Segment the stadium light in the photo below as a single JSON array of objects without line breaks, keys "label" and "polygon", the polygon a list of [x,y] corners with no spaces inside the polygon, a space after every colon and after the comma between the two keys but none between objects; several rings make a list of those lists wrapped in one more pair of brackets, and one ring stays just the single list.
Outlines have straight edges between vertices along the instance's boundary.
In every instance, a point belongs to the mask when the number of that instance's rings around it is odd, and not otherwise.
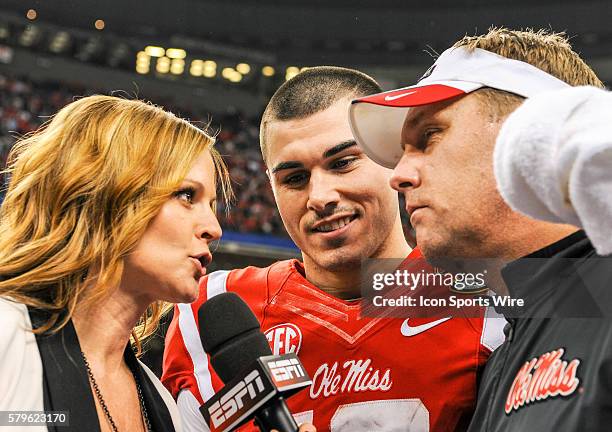
[{"label": "stadium light", "polygon": [[236,70],[243,75],[244,75],[248,74],[251,70],[251,68],[249,64],[244,63],[240,63],[236,66]]},{"label": "stadium light", "polygon": [[193,76],[197,77],[202,76],[204,65],[203,67],[204,62],[200,59],[196,59],[191,62],[190,69],[189,73]]},{"label": "stadium light", "polygon": [[177,59],[184,59],[186,56],[186,51],[182,49],[174,48],[168,48],[166,51],[166,56],[170,58]]},{"label": "stadium light", "polygon": [[136,67],[136,72],[140,74],[145,74],[149,73],[150,69],[150,65],[149,64],[143,65],[145,64],[137,64]]},{"label": "stadium light", "polygon": [[271,66],[264,66],[262,69],[262,74],[267,77],[271,77],[274,76],[275,72],[275,69]]},{"label": "stadium light", "polygon": [[156,71],[163,74],[169,72],[170,68],[170,59],[167,57],[159,57],[156,63]]},{"label": "stadium light", "polygon": [[228,67],[224,67],[222,71],[222,77],[228,80],[230,80],[230,78],[233,74],[235,72],[233,68]]},{"label": "stadium light", "polygon": [[37,17],[37,11],[34,9],[29,9],[26,14],[26,17],[30,20],[35,20]]},{"label": "stadium light", "polygon": [[166,54],[164,48],[156,46],[147,46],[144,51],[148,55],[152,57],[162,57]]},{"label": "stadium light", "polygon": [[287,81],[294,77],[295,76],[300,72],[300,69],[299,68],[294,66],[289,66],[291,67],[287,67],[286,71],[285,80]]},{"label": "stadium light", "polygon": [[63,51],[67,46],[70,39],[68,32],[64,31],[59,31],[54,37],[50,45],[49,46],[49,50],[54,53],[59,53]]},{"label": "stadium light", "polygon": [[95,21],[94,26],[97,30],[101,31],[102,30],[105,28],[105,21],[101,19],[99,19]]},{"label": "stadium light", "polygon": [[37,28],[33,25],[28,25],[23,32],[20,37],[20,42],[22,46],[24,46],[28,47],[32,45],[39,34],[39,32]]},{"label": "stadium light", "polygon": [[150,57],[142,57],[137,59],[136,64],[137,66],[140,65],[149,67],[150,65]]},{"label": "stadium light", "polygon": [[184,72],[184,68],[185,62],[183,59],[176,59],[176,58],[171,60],[170,72],[175,75],[179,75],[183,73]]},{"label": "stadium light", "polygon": [[213,78],[216,76],[217,72],[217,63],[214,61],[210,60],[206,60],[203,64],[203,76],[207,78]]}]

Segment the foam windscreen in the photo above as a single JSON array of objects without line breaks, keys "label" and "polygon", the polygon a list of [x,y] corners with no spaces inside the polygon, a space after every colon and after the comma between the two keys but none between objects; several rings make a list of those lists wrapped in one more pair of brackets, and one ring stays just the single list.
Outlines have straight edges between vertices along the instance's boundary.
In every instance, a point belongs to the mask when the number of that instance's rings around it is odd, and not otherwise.
[{"label": "foam windscreen", "polygon": [[260,330],[260,324],[247,304],[235,293],[228,292],[217,295],[208,300],[200,307],[198,314],[200,335],[203,347],[209,355],[212,366],[221,379],[225,383],[240,373],[259,357],[272,354],[267,340]]}]

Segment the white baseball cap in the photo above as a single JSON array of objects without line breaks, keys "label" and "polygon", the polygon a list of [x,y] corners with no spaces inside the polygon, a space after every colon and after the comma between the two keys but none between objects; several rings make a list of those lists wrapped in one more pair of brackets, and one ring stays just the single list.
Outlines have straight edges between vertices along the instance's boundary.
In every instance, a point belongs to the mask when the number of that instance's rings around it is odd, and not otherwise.
[{"label": "white baseball cap", "polygon": [[536,67],[524,62],[507,58],[482,49],[468,49],[464,47],[448,48],[428,70],[416,85],[367,96],[352,101],[349,112],[349,120],[353,134],[357,142],[368,156],[377,163],[388,168],[394,168],[402,157],[401,134],[405,118],[410,107],[420,106],[442,101],[470,93],[482,87],[487,87],[506,91],[527,98],[543,92],[570,87],[570,85]]}]

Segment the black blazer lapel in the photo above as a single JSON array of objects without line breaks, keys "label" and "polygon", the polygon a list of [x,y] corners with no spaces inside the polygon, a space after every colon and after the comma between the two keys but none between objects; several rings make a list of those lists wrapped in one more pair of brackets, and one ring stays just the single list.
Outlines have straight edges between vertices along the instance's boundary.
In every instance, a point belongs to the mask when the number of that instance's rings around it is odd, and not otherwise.
[{"label": "black blazer lapel", "polygon": [[142,368],[136,358],[132,349],[129,345],[126,349],[124,357],[128,365],[133,372],[136,379],[140,384],[145,402],[147,412],[151,425],[153,431],[158,432],[171,432],[175,431],[172,419],[169,411],[164,401],[147,374]]},{"label": "black blazer lapel", "polygon": [[[60,331],[52,335],[36,335],[37,342],[43,367],[43,381],[44,409],[48,411],[69,411],[69,427],[62,427],[48,426],[49,432],[100,432],[99,421],[85,366],[81,355],[80,345],[73,325],[70,320],[67,325]],[[28,307],[33,327],[37,328],[45,317],[38,312]]]}]

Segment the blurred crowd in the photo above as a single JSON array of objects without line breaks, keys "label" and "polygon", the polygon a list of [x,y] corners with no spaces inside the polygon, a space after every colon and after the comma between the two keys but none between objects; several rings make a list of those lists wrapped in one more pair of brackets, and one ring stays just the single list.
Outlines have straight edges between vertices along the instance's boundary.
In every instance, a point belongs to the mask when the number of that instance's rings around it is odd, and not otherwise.
[{"label": "blurred crowd", "polygon": [[[248,119],[238,111],[230,111],[223,113],[192,112],[162,100],[151,101],[199,125],[208,125],[210,121],[209,131],[217,134],[217,148],[223,156],[229,168],[236,196],[229,213],[223,208],[219,208],[219,217],[225,230],[247,233],[272,235],[283,237],[287,236],[276,208],[259,149],[259,128],[258,119]],[[22,78],[6,76],[0,73],[0,166],[4,168],[8,152],[18,137],[36,129],[51,116],[76,97],[102,92],[66,83],[49,82],[45,83],[33,82]],[[3,196],[4,187],[0,187],[0,202]],[[0,173],[0,184],[4,185],[4,179]]]}]

